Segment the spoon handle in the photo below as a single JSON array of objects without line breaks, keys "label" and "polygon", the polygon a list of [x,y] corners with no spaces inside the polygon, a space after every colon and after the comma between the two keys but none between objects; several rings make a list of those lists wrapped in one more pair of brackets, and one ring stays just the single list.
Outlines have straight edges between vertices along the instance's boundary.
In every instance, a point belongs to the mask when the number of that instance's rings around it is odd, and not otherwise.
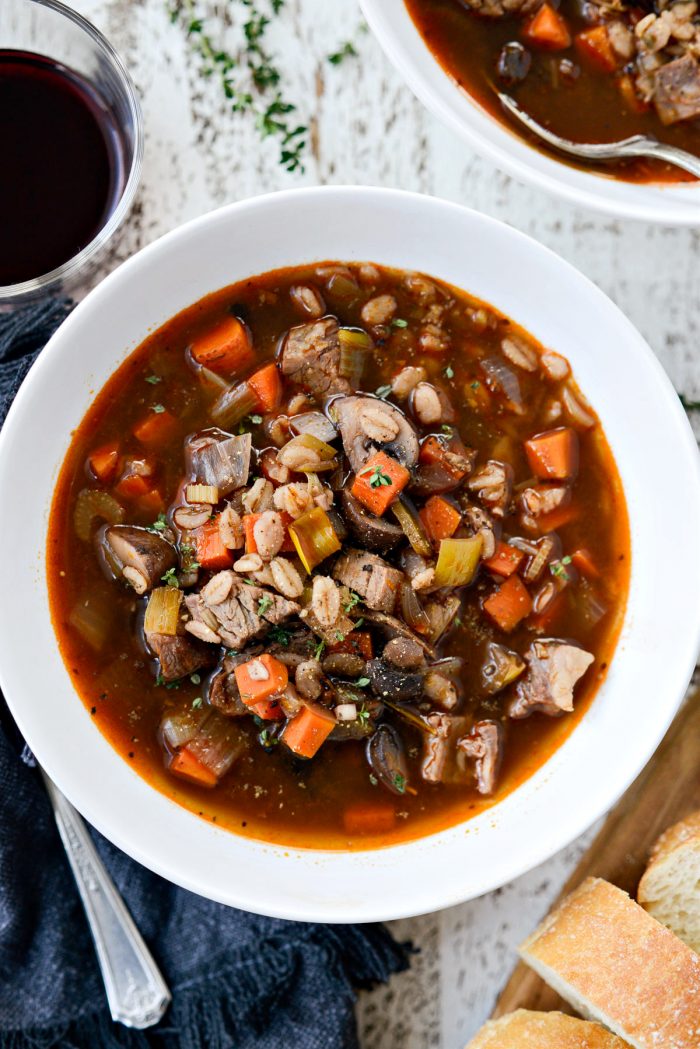
[{"label": "spoon handle", "polygon": [[668,162],[700,178],[700,158],[694,156],[686,151],[674,146],[651,140],[646,140],[643,145],[629,147],[624,151],[630,156],[647,156]]},{"label": "spoon handle", "polygon": [[169,989],[98,855],[81,817],[42,769],[43,775],[57,824],[88,920],[105,986],[110,1012],[113,1020],[131,1028],[144,1029],[158,1023],[171,1001]]}]

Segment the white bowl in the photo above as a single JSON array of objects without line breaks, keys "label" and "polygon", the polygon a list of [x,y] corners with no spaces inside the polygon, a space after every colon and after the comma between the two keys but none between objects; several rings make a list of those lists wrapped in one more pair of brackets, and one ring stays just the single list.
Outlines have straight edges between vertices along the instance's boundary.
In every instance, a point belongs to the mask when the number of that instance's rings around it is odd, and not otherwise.
[{"label": "white bowl", "polygon": [[359,0],[366,19],[389,58],[419,99],[443,122],[509,174],[565,198],[574,204],[587,206],[617,217],[638,219],[670,225],[698,225],[700,218],[700,184],[636,184],[615,179],[593,170],[581,171],[536,149],[497,120],[451,78],[433,55],[418,31],[403,0]]},{"label": "white bowl", "polygon": [[[15,718],[39,761],[86,818],[127,853],[172,881],[214,899],[250,910],[295,919],[340,922],[387,919],[438,909],[491,890],[542,861],[583,831],[614,802],[651,756],[676,711],[694,666],[700,635],[700,475],[696,445],[677,396],[653,354],[626,318],[595,286],[551,252],[506,225],[443,201],[394,191],[340,187],[280,193],[232,205],[181,226],[119,267],[78,306],[47,346],[22,387],[0,436],[0,536],[5,580],[0,598],[0,681]],[[417,841],[375,851],[327,852],[266,845],[219,829],[169,800],[142,780],[103,737],[76,694],[58,651],[49,614],[45,573],[46,525],[53,485],[72,433],[105,380],[150,331],[207,293],[245,277],[279,267],[325,259],[364,260],[421,271],[460,286],[513,317],[545,345],[565,354],[603,423],[620,471],[631,516],[633,561],[629,602],[621,638],[607,678],[577,729],[541,770],[502,802],[467,823]]]}]

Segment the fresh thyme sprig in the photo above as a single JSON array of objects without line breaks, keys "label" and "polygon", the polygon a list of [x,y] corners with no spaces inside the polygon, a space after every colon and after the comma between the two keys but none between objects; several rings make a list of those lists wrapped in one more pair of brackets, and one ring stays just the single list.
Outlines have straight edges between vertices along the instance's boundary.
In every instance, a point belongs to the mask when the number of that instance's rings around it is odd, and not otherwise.
[{"label": "fresh thyme sprig", "polygon": [[260,0],[227,0],[230,5],[239,4],[246,9],[246,19],[242,26],[243,40],[241,48],[234,53],[216,44],[201,13],[201,0],[166,0],[171,22],[185,31],[190,48],[198,58],[201,76],[218,78],[224,97],[232,112],[252,115],[261,138],[275,137],[279,141],[279,163],[289,172],[304,171],[303,159],[308,128],[295,122],[296,105],[285,100],[280,89],[281,74],[263,43],[271,16],[279,15],[285,0],[266,0],[269,14],[262,9]]}]

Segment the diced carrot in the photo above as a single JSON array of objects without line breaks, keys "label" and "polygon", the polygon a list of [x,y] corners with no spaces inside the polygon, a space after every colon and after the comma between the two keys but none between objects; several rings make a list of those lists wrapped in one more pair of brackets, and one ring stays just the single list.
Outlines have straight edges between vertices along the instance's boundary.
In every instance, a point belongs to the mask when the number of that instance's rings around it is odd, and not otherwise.
[{"label": "diced carrot", "polygon": [[161,493],[158,489],[154,487],[138,498],[137,503],[138,508],[144,512],[155,516],[164,509],[164,501]]},{"label": "diced carrot", "polygon": [[329,652],[335,653],[360,654],[365,660],[369,660],[373,658],[373,648],[371,636],[368,632],[362,631],[353,631],[341,642],[335,643],[329,647]]},{"label": "diced carrot", "polygon": [[271,363],[256,371],[248,380],[248,385],[253,391],[257,398],[257,410],[261,412],[270,412],[278,408],[282,399],[282,383],[276,364]]},{"label": "diced carrot", "polygon": [[651,106],[651,102],[646,102],[638,93],[635,87],[633,79],[630,75],[625,73],[617,78],[618,86],[625,104],[630,111],[640,114],[649,110]]},{"label": "diced carrot", "polygon": [[[425,465],[439,465],[456,480],[460,480],[467,474],[467,468],[461,466],[455,461],[455,457],[459,458],[459,454],[461,442],[443,441],[434,436],[429,436],[421,444],[419,455],[419,462]],[[453,451],[452,444],[457,444]]]},{"label": "diced carrot", "polygon": [[484,609],[497,626],[503,631],[508,632],[512,631],[532,611],[532,600],[528,591],[517,575],[511,575],[497,590],[484,601]]},{"label": "diced carrot", "polygon": [[496,546],[496,550],[492,557],[482,563],[490,571],[504,577],[509,577],[518,570],[525,556],[523,552],[512,546],[504,542],[499,540]]},{"label": "diced carrot", "polygon": [[431,539],[436,542],[453,536],[461,521],[461,515],[455,506],[439,495],[433,495],[426,502],[423,508],[419,511],[419,515],[425,529]]},{"label": "diced carrot", "polygon": [[245,543],[245,552],[248,554],[258,553],[258,550],[254,535],[254,526],[261,516],[261,514],[244,514],[241,519],[244,531]]},{"label": "diced carrot", "polygon": [[542,611],[531,616],[528,623],[532,628],[540,632],[544,632],[548,631],[563,612],[567,601],[566,594],[563,590],[555,594]]},{"label": "diced carrot", "polygon": [[576,34],[574,41],[575,46],[580,55],[587,59],[601,70],[607,72],[614,72],[619,65],[609,37],[606,25],[599,25],[582,31]]},{"label": "diced carrot", "polygon": [[231,375],[252,363],[254,356],[248,331],[239,319],[231,316],[223,319],[213,328],[194,339],[191,346],[191,354],[196,362],[218,373]]},{"label": "diced carrot", "polygon": [[217,571],[230,568],[233,562],[233,552],[224,546],[219,529],[218,518],[212,518],[193,532],[196,553],[195,558],[198,564],[206,570]]},{"label": "diced carrot", "polygon": [[530,470],[541,480],[568,480],[574,478],[578,470],[579,452],[578,435],[571,427],[560,427],[556,429],[539,434],[523,443]]},{"label": "diced carrot", "polygon": [[277,699],[272,698],[261,701],[250,706],[250,711],[263,720],[282,720],[285,716],[281,706]]},{"label": "diced carrot", "polygon": [[150,478],[137,473],[126,473],[116,485],[114,490],[117,495],[127,499],[135,499],[145,496],[151,489],[151,482]]},{"label": "diced carrot", "polygon": [[571,556],[571,560],[574,566],[585,576],[589,578],[599,578],[600,574],[592,555],[588,549],[584,548],[578,548]]},{"label": "diced carrot", "polygon": [[351,489],[351,494],[376,516],[381,516],[397,498],[410,479],[409,472],[399,463],[383,452],[378,452],[367,460],[366,464],[358,471]]},{"label": "diced carrot", "polygon": [[545,515],[543,515],[536,519],[538,528],[541,534],[553,531],[556,531],[570,523],[578,516],[578,507],[574,504],[570,504],[558,508]]},{"label": "diced carrot", "polygon": [[270,654],[266,653],[237,666],[234,671],[236,681],[243,703],[251,708],[280,693],[288,686],[288,671],[286,666]]},{"label": "diced carrot", "polygon": [[175,416],[166,410],[156,412],[151,410],[148,415],[135,426],[133,432],[135,437],[145,446],[151,448],[161,447],[170,441],[179,431],[179,423]]},{"label": "diced carrot", "polygon": [[349,805],[345,810],[343,816],[344,828],[347,834],[358,835],[376,835],[390,832],[395,826],[395,808],[390,802],[382,800],[368,803],[359,802]]},{"label": "diced carrot", "polygon": [[95,478],[103,484],[108,486],[114,478],[118,466],[119,458],[119,447],[116,441],[103,446],[91,452],[88,458],[88,465]]},{"label": "diced carrot", "polygon": [[524,25],[522,31],[523,38],[530,44],[548,50],[563,50],[571,45],[571,35],[566,20],[549,3],[544,3],[534,15]]},{"label": "diced carrot", "polygon": [[336,721],[332,714],[325,708],[317,704],[308,703],[285,727],[280,737],[289,748],[300,757],[312,758],[316,753],[335,727]]},{"label": "diced carrot", "polygon": [[169,762],[169,770],[174,773],[200,786],[213,787],[217,785],[217,778],[214,772],[206,766],[185,747],[176,753]]}]

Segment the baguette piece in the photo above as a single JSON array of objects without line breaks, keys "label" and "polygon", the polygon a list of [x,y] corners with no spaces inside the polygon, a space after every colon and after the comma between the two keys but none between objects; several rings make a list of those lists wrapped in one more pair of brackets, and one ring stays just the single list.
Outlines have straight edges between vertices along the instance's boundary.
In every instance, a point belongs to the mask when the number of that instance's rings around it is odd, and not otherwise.
[{"label": "baguette piece", "polygon": [[652,851],[647,869],[640,882],[638,892],[638,902],[658,921],[670,929],[693,950],[700,954],[700,896],[697,889],[700,884],[700,810],[674,825],[659,838]]},{"label": "baguette piece", "polygon": [[636,1049],[700,1049],[700,958],[620,889],[601,879],[588,878],[553,911],[519,950],[524,961],[581,1014],[604,1024]]},{"label": "baguette piece", "polygon": [[465,1049],[629,1049],[629,1044],[599,1025],[571,1017],[559,1012],[542,1013],[520,1009],[497,1020],[486,1023]]}]

